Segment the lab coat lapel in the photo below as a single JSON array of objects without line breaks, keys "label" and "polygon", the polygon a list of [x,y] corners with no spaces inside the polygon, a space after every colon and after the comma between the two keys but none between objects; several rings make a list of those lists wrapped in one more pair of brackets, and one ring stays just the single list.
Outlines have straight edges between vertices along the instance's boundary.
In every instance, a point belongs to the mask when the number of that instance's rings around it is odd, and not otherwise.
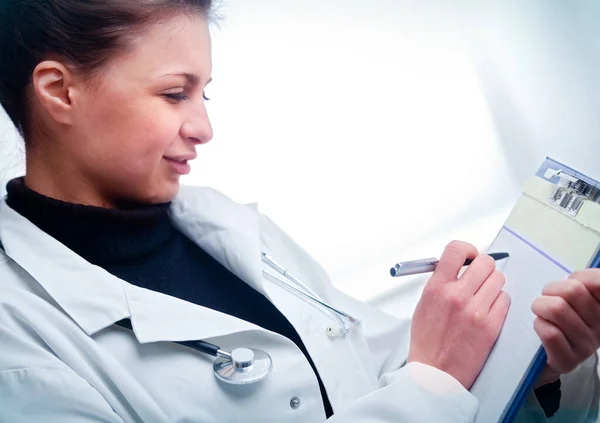
[{"label": "lab coat lapel", "polygon": [[126,298],[121,287],[122,281],[100,268],[89,263],[62,244],[42,231],[7,205],[5,201],[0,201],[0,235],[7,255],[36,281],[41,285],[44,289],[58,304],[88,335],[92,335],[119,320],[129,317]]},{"label": "lab coat lapel", "polygon": [[230,334],[252,330],[262,330],[260,327],[232,316],[176,298],[161,294],[131,285],[126,283],[124,287],[131,315],[132,328],[138,341],[143,344],[148,343],[166,341],[183,341],[207,339]]},{"label": "lab coat lapel", "polygon": [[173,221],[177,228],[225,267],[256,290],[264,294],[262,284],[261,261],[261,245],[258,213],[255,205],[245,205],[236,203],[217,191],[207,188],[182,186],[179,194],[172,204],[171,209],[171,214]]}]

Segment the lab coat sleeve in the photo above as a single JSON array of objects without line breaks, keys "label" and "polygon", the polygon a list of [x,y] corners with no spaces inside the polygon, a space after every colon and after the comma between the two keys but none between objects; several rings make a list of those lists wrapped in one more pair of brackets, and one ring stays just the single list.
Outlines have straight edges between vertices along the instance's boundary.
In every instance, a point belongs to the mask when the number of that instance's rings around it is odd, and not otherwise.
[{"label": "lab coat sleeve", "polygon": [[349,407],[327,420],[328,423],[365,423],[369,422],[386,423],[428,423],[433,422],[456,423],[468,423],[473,421],[477,410],[478,401],[453,378],[445,373],[434,368],[420,363],[410,363],[392,373],[385,375],[381,388],[357,400]]},{"label": "lab coat sleeve", "polygon": [[0,372],[0,423],[36,423],[40,422],[49,423],[123,423],[102,396],[85,381],[73,372],[59,368],[28,368],[9,370]]}]

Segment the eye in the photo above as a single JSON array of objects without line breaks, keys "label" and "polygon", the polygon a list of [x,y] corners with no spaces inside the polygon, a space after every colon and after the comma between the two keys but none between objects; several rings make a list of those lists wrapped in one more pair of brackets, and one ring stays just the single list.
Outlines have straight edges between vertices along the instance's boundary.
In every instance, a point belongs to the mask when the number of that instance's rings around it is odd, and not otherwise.
[{"label": "eye", "polygon": [[164,93],[163,96],[173,101],[177,102],[186,100],[189,98],[185,92],[177,92],[173,93]]},{"label": "eye", "polygon": [[203,94],[203,99],[206,101],[210,101],[210,97],[209,99],[204,91]]}]

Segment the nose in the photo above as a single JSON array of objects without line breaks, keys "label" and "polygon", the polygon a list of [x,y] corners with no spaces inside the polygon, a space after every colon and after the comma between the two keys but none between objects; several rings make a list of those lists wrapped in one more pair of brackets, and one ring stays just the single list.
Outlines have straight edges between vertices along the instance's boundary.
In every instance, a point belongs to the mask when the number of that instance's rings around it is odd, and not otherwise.
[{"label": "nose", "polygon": [[188,116],[184,121],[180,130],[180,134],[183,139],[191,141],[196,144],[204,144],[209,142],[213,137],[213,129],[204,102],[201,103],[201,104],[191,110]]}]

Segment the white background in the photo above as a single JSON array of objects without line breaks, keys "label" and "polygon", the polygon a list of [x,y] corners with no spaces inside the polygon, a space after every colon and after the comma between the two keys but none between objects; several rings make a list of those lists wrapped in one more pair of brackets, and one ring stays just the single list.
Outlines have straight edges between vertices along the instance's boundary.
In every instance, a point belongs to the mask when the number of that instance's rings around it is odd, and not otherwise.
[{"label": "white background", "polygon": [[[209,108],[215,129],[215,140],[199,149],[200,156],[185,183],[215,187],[240,202],[259,202],[259,206],[324,265],[339,288],[360,299],[369,300],[392,313],[414,304],[415,298],[404,298],[398,288],[424,279],[400,280],[389,277],[388,268],[397,261],[439,255],[443,246],[454,238],[467,239],[483,249],[491,242],[520,193],[519,188],[547,155],[600,179],[600,28],[600,3],[592,1],[487,1],[313,0],[228,0],[221,10],[226,19],[214,33],[214,80],[207,92],[211,100]],[[0,119],[1,154],[0,169],[3,179],[24,172],[17,138],[4,115]]]}]

